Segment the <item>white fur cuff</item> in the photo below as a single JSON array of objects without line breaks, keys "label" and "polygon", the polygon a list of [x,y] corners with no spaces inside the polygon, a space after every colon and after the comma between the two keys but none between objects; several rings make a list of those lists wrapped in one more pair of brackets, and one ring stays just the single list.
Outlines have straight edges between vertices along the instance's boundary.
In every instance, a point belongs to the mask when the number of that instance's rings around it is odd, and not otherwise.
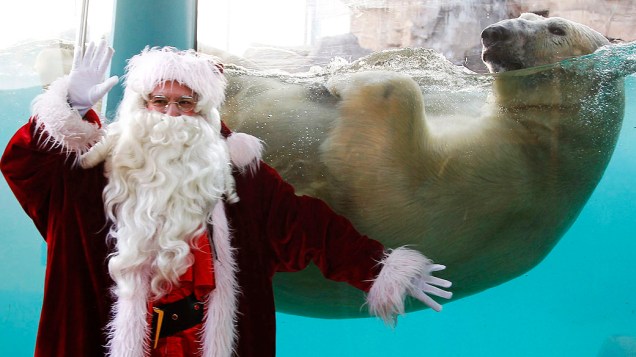
[{"label": "white fur cuff", "polygon": [[38,124],[43,127],[44,132],[48,134],[48,138],[40,144],[55,147],[60,147],[64,152],[81,154],[85,152],[94,144],[100,140],[104,132],[97,125],[84,120],[78,112],[70,107],[67,97],[68,93],[68,75],[53,82],[45,93],[41,94],[34,99],[32,106],[33,116]]},{"label": "white fur cuff", "polygon": [[413,290],[415,286],[414,282],[416,278],[427,274],[427,268],[431,263],[429,259],[417,251],[407,248],[401,247],[390,251],[380,263],[384,266],[376,278],[371,288],[367,297],[367,301],[370,313],[379,317],[388,325],[394,326],[397,316],[404,313],[404,300],[408,292]]}]

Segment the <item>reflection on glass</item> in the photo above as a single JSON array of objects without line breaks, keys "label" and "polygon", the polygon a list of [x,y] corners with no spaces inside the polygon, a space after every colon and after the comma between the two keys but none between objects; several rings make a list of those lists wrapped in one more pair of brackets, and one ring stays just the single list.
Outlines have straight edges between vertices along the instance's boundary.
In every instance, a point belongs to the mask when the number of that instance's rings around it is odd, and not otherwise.
[{"label": "reflection on glass", "polygon": [[[0,116],[0,147],[2,151],[13,134],[29,117],[31,100],[57,78],[67,73],[70,69],[76,30],[79,23],[80,0],[27,0],[4,2],[0,24],[0,82],[0,102],[2,109]],[[42,300],[46,246],[41,237],[16,201],[4,179],[0,179],[0,247],[0,270],[4,273],[0,285],[0,314],[4,323],[3,333],[0,337],[0,356],[32,356]],[[107,37],[111,26],[112,0],[92,1],[89,10],[88,41]]]},{"label": "reflection on glass", "polygon": [[[618,172],[636,172],[624,155],[635,135],[633,115],[623,117],[623,78],[636,70],[633,43],[554,65],[493,75],[479,74],[488,71],[481,61],[480,32],[488,25],[525,11],[568,17],[596,28],[612,40],[634,41],[634,15],[615,16],[616,12],[635,13],[626,2],[552,2],[480,1],[454,2],[344,1],[350,22],[343,32],[292,43],[256,40],[240,48],[223,47],[224,33],[199,31],[199,49],[222,57],[228,65],[230,84],[222,118],[236,130],[254,133],[267,143],[266,160],[277,168],[301,193],[321,197],[373,237],[417,245],[422,251],[433,250],[435,259],[448,265],[458,298],[517,276],[516,280],[447,305],[444,318],[425,313],[412,316],[409,332],[396,331],[399,340],[420,341],[422,332],[439,327],[444,330],[429,341],[455,341],[457,345],[431,347],[441,355],[499,355],[502,350],[515,354],[521,344],[530,355],[546,353],[542,347],[530,347],[526,338],[541,344],[547,340],[560,351],[554,355],[614,349],[619,344],[635,344],[634,317],[627,317],[620,304],[634,305],[629,294],[612,295],[612,307],[591,297],[569,309],[562,303],[582,294],[574,288],[586,285],[589,278],[579,270],[582,256],[604,256],[608,265],[594,274],[606,293],[614,290],[609,280],[625,282],[621,277],[631,259],[624,254],[617,258],[617,250],[635,246],[629,236],[635,227],[622,218],[636,214],[626,201],[615,196],[633,197],[634,190],[616,187],[615,182],[625,182]],[[291,315],[330,318],[366,316],[359,296],[350,288],[328,284],[314,269],[300,273],[276,276],[278,309],[286,314],[280,323],[295,326],[279,335],[282,355],[295,355],[299,339],[322,351],[346,351],[352,340],[363,339],[380,350],[390,339],[370,322],[351,320],[328,322]],[[394,166],[387,174],[377,162],[387,155],[391,130],[379,130],[373,140],[365,140],[380,124],[372,120],[397,108],[422,109],[406,100],[400,105],[381,107],[371,100],[360,106],[350,105],[351,91],[357,89],[358,100],[375,96],[356,73],[379,70],[408,75],[419,85],[426,111],[426,127],[439,135],[430,145],[439,149],[421,162],[410,160],[400,186],[410,188],[409,194],[391,195],[381,186],[398,175]],[[511,122],[510,130],[521,127],[539,135],[532,141],[514,141],[519,138],[504,130],[482,132],[495,145],[488,150],[471,142],[483,115],[499,119],[503,112]],[[493,178],[476,169],[460,179],[450,173],[458,170],[457,162],[495,162],[508,155],[523,157],[530,170],[511,166]],[[241,24],[239,14],[229,26],[255,40],[261,28],[286,21],[273,11],[262,16],[269,25],[249,21]],[[509,343],[484,330],[477,332],[465,318],[485,309],[491,312],[481,322],[488,327],[494,317],[508,333]],[[496,252],[481,240],[459,243],[456,238],[471,224],[481,225],[482,233],[508,247]],[[443,173],[428,188],[454,181],[473,189],[439,190],[433,196],[415,183],[429,178],[427,170]],[[441,168],[431,157],[464,144],[464,149],[447,158]],[[633,113],[633,77],[628,77],[626,113]],[[523,304],[527,317],[515,309],[507,320],[499,310]],[[590,304],[595,304],[610,317],[586,316]],[[299,333],[317,325],[325,332],[314,338]],[[398,353],[406,355],[420,353],[417,347],[404,343]],[[449,132],[463,132],[467,141],[447,140]],[[329,148],[337,144],[347,149],[335,159]],[[377,188],[363,196],[359,189],[371,181]],[[369,121],[347,128],[346,123],[366,115]],[[290,34],[314,30],[307,21]],[[425,216],[412,216],[418,205],[424,205]],[[324,338],[339,340],[332,348],[323,346]],[[536,190],[528,191],[516,185],[533,184]],[[530,118],[529,112],[546,119],[544,123]],[[516,244],[505,240],[513,229]],[[336,135],[348,136],[349,141],[336,142]],[[425,173],[413,179],[412,174],[422,167]],[[377,74],[377,84],[385,84],[383,74]],[[451,200],[457,210],[443,210]],[[570,318],[580,319],[584,324],[571,324]],[[607,218],[615,214],[624,217],[615,221]],[[538,295],[542,298],[528,302],[525,298]],[[386,115],[389,122],[404,119]],[[419,310],[418,304],[410,304],[408,310]],[[328,37],[333,47],[322,47]],[[621,193],[608,192],[608,184]],[[393,156],[396,167],[404,162]],[[500,187],[496,195],[488,187]],[[581,333],[594,337],[583,341]],[[470,347],[462,347],[468,335]],[[409,149],[399,151],[411,158]],[[510,211],[502,217],[502,206]],[[483,183],[471,187],[471,180]],[[563,337],[563,328],[572,332]],[[629,278],[630,290],[636,282]]]},{"label": "reflection on glass", "polygon": [[261,69],[280,69],[290,72],[305,71],[315,65],[323,65],[338,56],[350,62],[372,52],[387,49],[418,47],[433,49],[441,53],[455,64],[464,64],[476,72],[487,72],[480,59],[480,33],[483,28],[500,20],[517,17],[524,12],[532,12],[546,16],[559,16],[588,25],[610,38],[631,41],[635,40],[636,25],[632,19],[636,11],[630,2],[586,0],[582,1],[470,0],[433,1],[385,0],[275,0],[264,2],[249,0],[229,1],[200,0],[199,4],[198,45],[201,51],[221,50],[226,55],[239,56],[245,61]]},{"label": "reflection on glass", "polygon": [[[15,1],[8,4],[9,10],[0,22],[0,31],[5,35],[0,38],[0,89],[13,88],[22,88],[41,85],[45,87],[55,79],[69,71],[81,10],[81,1],[69,0],[51,2],[44,0],[32,0],[28,1]],[[111,29],[113,0],[91,2],[88,13],[87,41],[93,41],[102,38],[108,38]],[[17,14],[26,14],[24,17]]]},{"label": "reflection on glass", "polygon": [[[413,77],[422,90],[428,119],[456,116],[453,120],[482,116],[483,105],[492,95],[493,76],[468,74],[454,65],[464,65],[476,72],[487,71],[481,64],[479,34],[485,26],[528,10],[551,16],[561,16],[585,23],[611,38],[634,41],[636,12],[631,1],[507,1],[275,0],[267,1],[199,0],[199,50],[220,54],[228,63],[240,64],[243,68],[227,68],[231,76],[224,118],[237,129],[257,132],[268,144],[267,159],[296,184],[300,193],[312,193],[331,201],[326,189],[328,172],[315,158],[337,115],[336,102],[325,87],[328,78],[381,68]],[[279,321],[279,356],[295,356],[352,355],[419,355],[425,351],[433,355],[595,355],[600,349],[608,353],[636,344],[634,305],[635,280],[628,274],[633,264],[636,191],[633,184],[636,135],[636,82],[629,76],[626,87],[627,103],[622,130],[612,159],[595,192],[562,241],[538,267],[510,283],[447,305],[443,314],[411,313],[393,333],[375,321],[306,319],[285,314]],[[30,100],[50,82],[68,71],[79,13],[79,1],[9,1],[0,25],[0,95],[3,111],[0,123],[0,147],[27,118]],[[0,315],[6,319],[0,355],[15,356],[31,354],[39,314],[45,253],[44,245],[5,184],[0,179],[0,226],[2,282],[0,288]],[[543,68],[532,77],[551,76],[550,71],[562,71],[575,75],[587,72],[621,76],[634,70],[621,65],[633,63],[634,47],[624,47],[619,51],[561,63],[560,67]],[[237,100],[241,88],[258,84],[285,88],[284,95],[303,97],[306,105],[300,108],[284,98],[265,101]],[[92,1],[89,16],[89,41],[110,33],[112,1]],[[594,155],[598,145],[613,144],[619,123],[615,119],[607,122],[595,120],[582,123],[591,127],[608,125],[591,145],[579,149],[584,160]],[[581,102],[592,118],[603,117],[617,109],[614,105],[598,105],[618,98],[592,96]],[[360,307],[349,303],[330,305],[321,312],[339,316]],[[252,120],[241,119],[231,113],[240,107],[252,110]],[[282,310],[299,313],[288,300],[279,302]],[[315,292],[316,305],[322,304],[327,288]],[[543,225],[552,217],[547,215],[527,225]],[[433,208],[452,192],[428,201]],[[504,74],[528,79],[528,71]],[[462,220],[455,220],[453,229],[461,227]],[[478,248],[466,256],[479,257]],[[320,178],[308,185],[307,177]],[[584,175],[574,178],[584,185]],[[572,190],[574,186],[563,186],[559,190]],[[436,52],[443,54],[450,62],[443,60]],[[487,205],[477,207],[487,213]],[[502,219],[502,229],[510,222]],[[396,51],[377,53],[390,48]]]}]

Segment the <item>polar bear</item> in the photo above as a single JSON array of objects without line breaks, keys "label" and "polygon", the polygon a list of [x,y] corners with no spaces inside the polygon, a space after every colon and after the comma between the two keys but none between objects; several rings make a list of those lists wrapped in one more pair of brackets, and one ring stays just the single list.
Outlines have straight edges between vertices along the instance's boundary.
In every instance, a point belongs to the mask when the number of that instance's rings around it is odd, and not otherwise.
[{"label": "polar bear", "polygon": [[[350,219],[360,231],[392,248],[407,244],[448,267],[440,276],[453,282],[454,300],[488,289],[527,272],[544,258],[573,223],[602,176],[613,151],[621,126],[624,104],[622,75],[598,75],[592,70],[571,70],[555,62],[592,53],[610,42],[590,27],[560,18],[547,18],[525,13],[518,18],[501,21],[482,30],[483,60],[493,74],[480,76],[454,66],[433,51],[409,49],[374,54],[355,62],[344,70],[321,74],[315,81],[268,76],[239,69],[230,69],[227,99],[222,109],[223,118],[233,130],[248,132],[264,139],[267,146],[266,160],[302,193],[322,198],[335,210]],[[275,276],[277,310],[287,313],[326,318],[365,317],[362,297],[354,288],[324,280],[314,268],[298,273]],[[389,62],[402,55],[421,69],[398,68]],[[423,305],[412,302],[409,311],[424,309]]]}]

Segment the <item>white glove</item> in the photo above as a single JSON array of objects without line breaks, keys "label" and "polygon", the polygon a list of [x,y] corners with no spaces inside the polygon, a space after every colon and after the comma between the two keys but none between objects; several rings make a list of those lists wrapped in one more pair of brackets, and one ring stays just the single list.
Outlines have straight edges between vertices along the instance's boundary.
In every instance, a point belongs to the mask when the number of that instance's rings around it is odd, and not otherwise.
[{"label": "white glove", "polygon": [[89,109],[99,101],[118,81],[118,76],[112,76],[104,81],[104,77],[113,55],[114,50],[107,45],[106,41],[102,40],[96,45],[92,41],[87,48],[83,57],[81,53],[81,47],[77,46],[75,50],[72,68],[69,75],[68,98],[69,102],[73,108],[77,110],[83,117]]},{"label": "white glove", "polygon": [[450,281],[432,276],[433,272],[444,270],[447,266],[436,264],[429,264],[427,267],[427,272],[421,276],[413,278],[412,283],[412,287],[408,293],[422,302],[434,310],[438,312],[442,310],[442,306],[426,294],[434,295],[445,299],[449,299],[452,297],[452,293],[441,289],[438,287],[445,288],[449,288],[452,284]]}]

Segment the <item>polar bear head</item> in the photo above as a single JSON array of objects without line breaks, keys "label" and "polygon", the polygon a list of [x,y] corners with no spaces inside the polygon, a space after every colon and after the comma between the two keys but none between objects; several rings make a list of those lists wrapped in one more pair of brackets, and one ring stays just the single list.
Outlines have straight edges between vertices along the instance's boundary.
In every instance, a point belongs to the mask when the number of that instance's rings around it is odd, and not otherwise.
[{"label": "polar bear head", "polygon": [[608,40],[598,32],[584,25],[559,17],[546,18],[532,13],[524,13],[519,18],[500,21],[484,29],[481,35],[483,48],[482,53],[482,59],[490,71],[495,73],[532,67],[555,63],[568,58],[592,53],[600,47],[609,44]]}]

